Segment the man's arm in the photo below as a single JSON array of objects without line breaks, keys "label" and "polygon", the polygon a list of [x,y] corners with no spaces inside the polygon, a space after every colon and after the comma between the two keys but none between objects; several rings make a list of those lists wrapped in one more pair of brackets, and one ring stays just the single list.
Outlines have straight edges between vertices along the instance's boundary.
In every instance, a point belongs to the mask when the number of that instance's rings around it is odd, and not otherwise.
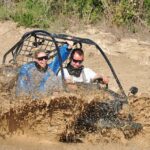
[{"label": "man's arm", "polygon": [[[68,50],[68,45],[66,44],[62,45],[64,46],[59,47],[60,54],[62,61],[62,63],[67,59],[70,53],[70,50]],[[49,65],[49,66],[56,75],[61,65],[60,62],[58,55],[56,55],[54,59]]]},{"label": "man's arm", "polygon": [[98,82],[102,84],[108,84],[109,80],[108,78],[102,75],[98,74],[91,69],[90,68],[86,68],[85,67],[84,72],[86,76],[88,81],[86,82]]}]

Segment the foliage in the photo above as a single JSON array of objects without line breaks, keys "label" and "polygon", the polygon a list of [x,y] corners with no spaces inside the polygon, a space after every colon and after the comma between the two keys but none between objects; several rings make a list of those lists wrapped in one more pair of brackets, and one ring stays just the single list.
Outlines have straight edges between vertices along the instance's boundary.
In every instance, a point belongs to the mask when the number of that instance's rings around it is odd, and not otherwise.
[{"label": "foliage", "polygon": [[148,23],[150,26],[150,0],[144,0],[144,4],[145,12],[145,16]]},{"label": "foliage", "polygon": [[[65,22],[71,21],[75,21],[75,19],[80,19],[78,20],[88,24],[89,23],[95,23],[101,21],[103,18],[108,20],[112,23],[120,26],[125,25],[129,27],[133,26],[139,21],[143,22],[147,24],[149,23],[150,25],[150,0],[7,0],[7,4],[6,1],[1,1],[0,4],[0,20],[8,19],[12,19],[22,25],[29,27],[33,27],[48,28],[52,23],[53,22],[58,22],[56,21],[60,19],[60,20],[65,19]],[[65,24],[64,21],[61,21],[62,25]]]},{"label": "foliage", "polygon": [[127,0],[123,0],[115,7],[114,22],[115,22],[119,25],[124,24],[129,24],[133,22],[134,20],[135,11],[133,7],[134,7],[133,5],[129,5],[128,1]]}]

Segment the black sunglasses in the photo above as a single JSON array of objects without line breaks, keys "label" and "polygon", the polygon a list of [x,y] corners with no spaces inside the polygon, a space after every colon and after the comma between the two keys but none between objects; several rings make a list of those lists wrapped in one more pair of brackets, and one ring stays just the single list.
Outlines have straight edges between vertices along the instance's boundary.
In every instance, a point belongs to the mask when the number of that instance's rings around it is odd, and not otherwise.
[{"label": "black sunglasses", "polygon": [[84,60],[79,60],[73,59],[72,58],[73,62],[81,64],[83,61]]},{"label": "black sunglasses", "polygon": [[48,56],[42,56],[44,57],[40,57],[36,58],[40,61],[41,60],[45,60],[43,59],[48,60]]}]

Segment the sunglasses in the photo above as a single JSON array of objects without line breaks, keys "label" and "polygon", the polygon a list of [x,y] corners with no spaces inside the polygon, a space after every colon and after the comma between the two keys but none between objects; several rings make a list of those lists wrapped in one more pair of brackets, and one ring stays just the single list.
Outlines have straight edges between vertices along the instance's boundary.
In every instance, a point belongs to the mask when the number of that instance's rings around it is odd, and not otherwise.
[{"label": "sunglasses", "polygon": [[48,56],[45,56],[41,57],[36,58],[40,61],[46,59],[44,60],[48,60]]},{"label": "sunglasses", "polygon": [[72,59],[74,63],[79,63],[80,65],[83,61],[84,60],[80,60]]}]

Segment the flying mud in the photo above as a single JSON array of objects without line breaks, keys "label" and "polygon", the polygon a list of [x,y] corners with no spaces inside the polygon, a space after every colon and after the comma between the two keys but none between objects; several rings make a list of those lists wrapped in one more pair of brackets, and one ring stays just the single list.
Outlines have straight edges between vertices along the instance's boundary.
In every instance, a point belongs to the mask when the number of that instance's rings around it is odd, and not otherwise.
[{"label": "flying mud", "polygon": [[[81,86],[77,88],[72,91],[61,92],[51,96],[34,100],[29,97],[16,97],[15,94],[16,71],[12,71],[10,66],[6,70],[1,68],[1,72],[0,81],[1,85],[0,90],[1,91],[0,96],[0,139],[8,139],[16,135],[21,135],[25,134],[31,136],[36,136],[42,137],[49,140],[56,140],[62,142],[74,143],[81,142],[88,140],[95,142],[102,142],[121,141],[125,139],[129,140],[138,135],[149,132],[150,126],[150,114],[149,110],[150,106],[150,97],[141,97],[131,96],[128,100],[128,104],[124,104],[118,99],[113,98],[109,95],[107,91],[98,89],[90,86]],[[11,74],[4,75],[8,70]]]},{"label": "flying mud", "polygon": [[[6,139],[15,135],[25,134],[35,136],[42,136],[47,139],[52,140],[56,139],[57,141],[66,142],[84,142],[84,140],[88,139],[89,135],[96,137],[96,141],[102,141],[108,142],[112,140],[118,141],[123,139],[130,139],[138,134],[142,132],[143,128],[149,127],[149,123],[148,123],[150,116],[148,109],[150,102],[148,98],[131,98],[132,103],[127,107],[132,107],[139,104],[142,101],[144,108],[137,107],[134,114],[128,111],[123,112],[123,109],[120,114],[116,114],[112,108],[112,105],[108,102],[104,102],[104,96],[96,97],[95,98],[93,94],[93,99],[90,101],[83,98],[74,94],[64,94],[64,96],[57,96],[38,100],[24,99],[11,99],[10,95],[6,95],[2,94],[1,97],[0,123],[0,136],[2,139]],[[140,115],[144,114],[143,112],[147,112],[143,117],[142,115],[143,120],[140,120],[141,116]],[[100,95],[104,93],[99,92]]]}]

